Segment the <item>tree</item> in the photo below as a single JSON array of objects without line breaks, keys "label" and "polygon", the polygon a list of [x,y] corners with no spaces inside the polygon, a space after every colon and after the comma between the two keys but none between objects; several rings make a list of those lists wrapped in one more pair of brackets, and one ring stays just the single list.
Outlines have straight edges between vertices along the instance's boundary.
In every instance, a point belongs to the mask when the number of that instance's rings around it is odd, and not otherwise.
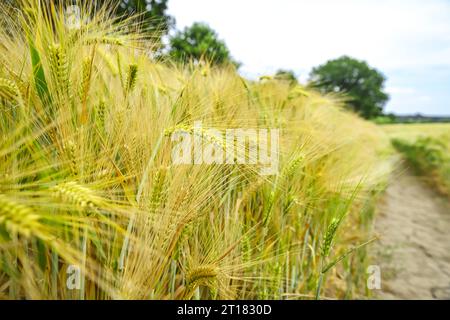
[{"label": "tree", "polygon": [[143,24],[151,30],[159,32],[161,36],[166,35],[169,31],[175,24],[175,19],[171,16],[166,13],[168,7],[167,0],[121,0],[117,10],[118,14],[130,15],[135,14],[141,14],[143,17]]},{"label": "tree", "polygon": [[169,56],[177,61],[186,62],[191,60],[197,62],[204,59],[216,64],[232,63],[238,65],[232,58],[229,50],[223,41],[219,39],[215,31],[205,24],[201,23],[194,23],[191,27],[187,27],[182,31],[178,31],[174,36],[170,38],[170,43]]},{"label": "tree", "polygon": [[291,84],[297,84],[298,82],[297,78],[296,78],[295,74],[292,70],[288,70],[280,69],[276,72],[275,77],[275,79],[284,81],[288,81]]},{"label": "tree", "polygon": [[150,32],[152,32],[152,37],[157,44],[162,48],[162,38],[167,35],[170,30],[175,24],[175,19],[166,13],[168,8],[168,0],[121,0],[117,8],[116,14],[127,16],[135,14],[141,15],[142,19],[143,27]]},{"label": "tree", "polygon": [[383,91],[385,79],[384,75],[377,70],[369,67],[365,61],[360,61],[347,56],[343,56],[337,59],[328,61],[324,64],[314,68],[310,74],[310,84],[323,92],[346,93],[350,99],[349,104],[354,110],[365,118],[372,118],[382,114],[383,107],[390,97]]}]

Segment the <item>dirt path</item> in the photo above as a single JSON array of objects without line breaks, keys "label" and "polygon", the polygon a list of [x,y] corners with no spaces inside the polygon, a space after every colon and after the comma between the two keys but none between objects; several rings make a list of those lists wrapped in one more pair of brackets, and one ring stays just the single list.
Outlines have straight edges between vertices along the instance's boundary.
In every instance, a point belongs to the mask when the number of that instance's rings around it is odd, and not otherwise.
[{"label": "dirt path", "polygon": [[382,299],[450,299],[450,206],[446,200],[438,196],[410,170],[404,168],[395,175],[378,207],[375,230],[380,239],[376,247],[374,263],[379,265],[381,269],[382,288],[376,296]]}]

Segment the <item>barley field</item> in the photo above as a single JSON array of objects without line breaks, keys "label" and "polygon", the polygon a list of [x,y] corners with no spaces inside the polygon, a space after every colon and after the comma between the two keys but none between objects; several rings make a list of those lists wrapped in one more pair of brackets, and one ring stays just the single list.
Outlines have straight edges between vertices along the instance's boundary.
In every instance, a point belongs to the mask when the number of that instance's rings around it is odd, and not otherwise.
[{"label": "barley field", "polygon": [[410,123],[408,124],[389,124],[380,126],[386,133],[391,139],[399,139],[406,140],[410,142],[415,142],[419,137],[423,137],[438,138],[450,134],[450,123]]},{"label": "barley field", "polygon": [[[343,109],[343,103],[338,97],[321,95],[312,90],[272,78],[250,81],[239,76],[233,66],[216,67],[206,63],[181,65],[152,58],[152,40],[139,31],[139,18],[116,21],[105,8],[93,12],[88,4],[83,8],[84,22],[79,28],[67,28],[60,8],[53,6],[48,11],[33,0],[22,0],[23,10],[17,12],[0,3],[0,299],[317,299],[363,298],[370,296],[366,285],[367,249],[375,240],[370,233],[375,197],[383,189],[393,165],[389,137],[382,129]],[[201,121],[205,130],[198,135],[200,143],[213,143],[219,151],[225,142],[208,134],[208,127],[222,131],[231,128],[279,129],[279,166],[276,174],[262,176],[259,165],[252,163],[224,164],[175,164],[172,159],[173,142],[170,137],[173,132],[192,132],[195,121]],[[234,143],[238,154],[250,153],[251,140]]]}]

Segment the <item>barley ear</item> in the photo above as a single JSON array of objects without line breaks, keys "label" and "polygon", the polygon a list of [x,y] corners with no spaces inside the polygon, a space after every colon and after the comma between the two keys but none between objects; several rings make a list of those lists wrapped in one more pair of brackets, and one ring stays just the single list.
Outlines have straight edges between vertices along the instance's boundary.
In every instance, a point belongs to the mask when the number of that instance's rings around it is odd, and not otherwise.
[{"label": "barley ear", "polygon": [[91,37],[87,38],[82,42],[86,45],[102,44],[107,45],[118,46],[122,46],[125,44],[123,40],[119,38],[110,36],[103,36],[99,37],[97,36],[95,37]]},{"label": "barley ear", "polygon": [[245,234],[242,239],[241,249],[242,253],[242,258],[244,263],[246,263],[250,262],[251,258],[251,255],[252,251],[250,239],[248,235],[246,234]]},{"label": "barley ear", "polygon": [[263,221],[263,226],[266,227],[269,223],[271,219],[273,209],[276,198],[276,192],[275,190],[270,193],[267,206],[264,212]]},{"label": "barley ear", "polygon": [[81,185],[76,182],[71,181],[66,183],[59,184],[52,188],[52,190],[57,197],[67,204],[73,205],[81,209],[95,209],[99,198],[95,195],[94,191],[86,187]]},{"label": "barley ear", "polygon": [[83,60],[82,67],[82,78],[81,82],[79,95],[82,102],[85,103],[85,100],[86,102],[89,91],[92,73],[92,62],[93,62],[91,58],[87,58]]},{"label": "barley ear", "polygon": [[49,46],[50,60],[50,64],[52,72],[56,81],[59,86],[61,86],[62,92],[69,95],[70,94],[69,89],[70,85],[69,66],[69,61],[67,57],[66,53],[62,47],[58,44],[53,44]]},{"label": "barley ear", "polygon": [[335,218],[334,217],[328,226],[322,245],[321,252],[322,259],[323,258],[327,258],[331,250],[333,244],[337,229],[339,227],[340,221],[339,219]]},{"label": "barley ear", "polygon": [[95,106],[95,118],[98,128],[102,131],[100,132],[104,132],[105,128],[105,119],[106,107],[105,102],[106,101],[102,100]]},{"label": "barley ear", "polygon": [[17,202],[9,199],[5,195],[0,195],[0,226],[3,225],[8,232],[13,235],[19,234],[27,238],[31,236],[34,230],[38,229],[38,221],[40,217],[35,213],[33,209]]},{"label": "barley ear", "polygon": [[292,177],[300,165],[304,160],[304,158],[303,156],[299,156],[290,161],[289,163],[286,167],[282,172],[280,180],[283,181],[284,181]]},{"label": "barley ear", "polygon": [[76,144],[71,140],[69,140],[64,144],[63,149],[65,154],[69,161],[69,165],[71,172],[74,176],[78,176],[78,169],[76,151]]},{"label": "barley ear", "polygon": [[126,78],[124,92],[125,90],[126,94],[130,93],[134,88],[136,83],[137,78],[138,66],[135,64],[131,64],[129,67]]},{"label": "barley ear", "polygon": [[204,266],[199,266],[189,271],[186,276],[186,294],[185,298],[190,299],[196,290],[200,285],[204,285],[208,286],[211,282],[217,278],[218,274],[218,269],[211,265],[202,265]]},{"label": "barley ear", "polygon": [[15,82],[4,78],[0,78],[0,97],[2,97],[6,99],[11,101],[15,101],[21,104],[22,104],[23,99],[20,91],[18,87]]}]

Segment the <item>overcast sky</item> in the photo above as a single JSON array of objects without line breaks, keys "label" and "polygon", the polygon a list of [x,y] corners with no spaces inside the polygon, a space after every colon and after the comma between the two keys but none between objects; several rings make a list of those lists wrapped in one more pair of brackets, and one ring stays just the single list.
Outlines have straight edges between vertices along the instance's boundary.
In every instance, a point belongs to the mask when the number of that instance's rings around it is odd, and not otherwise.
[{"label": "overcast sky", "polygon": [[177,28],[181,29],[195,22],[205,22],[211,26],[227,44],[234,58],[242,63],[240,71],[245,77],[256,78],[261,75],[271,74],[280,68],[292,69],[302,82],[306,79],[312,67],[345,54],[358,59],[366,60],[372,66],[383,72],[387,78],[386,88],[391,98],[385,110],[401,114],[421,113],[432,115],[450,115],[450,0],[305,0],[169,0],[169,13],[176,18]]}]

